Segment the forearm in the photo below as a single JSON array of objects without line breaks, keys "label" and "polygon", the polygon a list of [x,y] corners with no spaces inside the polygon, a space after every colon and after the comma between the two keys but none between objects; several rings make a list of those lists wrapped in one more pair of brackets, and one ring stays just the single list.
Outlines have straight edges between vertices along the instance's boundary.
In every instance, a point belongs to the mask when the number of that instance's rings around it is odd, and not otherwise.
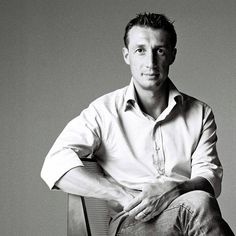
[{"label": "forearm", "polygon": [[206,179],[202,177],[195,177],[195,178],[188,180],[178,186],[177,187],[179,191],[180,195],[191,191],[197,190],[201,190],[209,193],[213,195],[213,196],[215,195],[214,192],[213,188],[207,179]]},{"label": "forearm", "polygon": [[88,197],[93,197],[102,199],[107,200],[116,200],[122,197],[124,194],[122,189],[119,185],[112,183],[107,179],[103,176],[98,174],[88,172],[84,167],[76,167],[67,172],[56,184],[56,186],[65,192]]}]

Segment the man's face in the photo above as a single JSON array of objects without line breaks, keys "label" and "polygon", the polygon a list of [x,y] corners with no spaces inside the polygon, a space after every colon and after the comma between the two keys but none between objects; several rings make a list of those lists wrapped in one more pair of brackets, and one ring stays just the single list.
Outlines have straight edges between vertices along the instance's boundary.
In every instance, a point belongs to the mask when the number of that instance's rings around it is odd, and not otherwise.
[{"label": "man's face", "polygon": [[135,86],[138,91],[143,90],[150,90],[155,91],[159,90],[168,77],[169,67],[174,61],[176,53],[176,49],[173,49],[170,44],[169,38],[167,32],[161,29],[154,29],[146,27],[135,26],[128,32],[128,48],[123,48],[123,54],[125,62],[130,65],[131,73],[134,79]]}]

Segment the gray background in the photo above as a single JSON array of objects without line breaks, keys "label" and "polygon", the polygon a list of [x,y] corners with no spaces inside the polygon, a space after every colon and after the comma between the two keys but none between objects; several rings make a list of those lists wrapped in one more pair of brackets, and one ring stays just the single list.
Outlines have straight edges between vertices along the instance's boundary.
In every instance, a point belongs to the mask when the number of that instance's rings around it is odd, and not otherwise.
[{"label": "gray background", "polygon": [[236,149],[235,95],[236,83],[235,63],[236,59],[236,19],[235,15],[236,1],[204,0],[184,0],[180,1],[170,0],[139,0],[64,1],[60,0],[23,1],[0,0],[0,98],[1,118],[0,165],[0,235],[18,236],[66,236],[66,194],[59,192],[50,192],[40,178],[40,171],[44,158],[55,139],[67,122],[74,117],[95,98],[99,96],[129,83],[130,76],[128,67],[124,64],[121,53],[123,32],[126,24],[136,13],[146,11],[161,12],[175,20],[175,26],[178,33],[178,50],[177,59],[172,67],[170,76],[180,90],[203,100],[212,106],[218,126],[218,149],[224,169],[223,191],[219,199],[223,215],[236,233],[236,209],[235,205],[236,193],[235,157]]}]

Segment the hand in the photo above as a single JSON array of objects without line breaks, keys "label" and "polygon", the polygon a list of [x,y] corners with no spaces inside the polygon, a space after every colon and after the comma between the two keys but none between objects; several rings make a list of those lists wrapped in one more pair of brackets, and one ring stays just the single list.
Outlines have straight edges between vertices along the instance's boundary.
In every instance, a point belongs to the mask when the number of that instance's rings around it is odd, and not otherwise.
[{"label": "hand", "polygon": [[114,197],[113,199],[108,201],[108,203],[109,207],[110,207],[117,212],[121,212],[125,207],[129,205],[132,200],[141,192],[139,191],[128,189],[120,185],[114,184],[113,185],[115,188],[114,194],[113,192]]},{"label": "hand", "polygon": [[129,213],[129,216],[133,217],[137,220],[143,221],[144,222],[148,221],[159,214],[164,211],[173,200],[180,195],[178,189],[178,183],[173,181],[171,181],[164,177],[158,179],[153,183],[148,184],[144,186],[141,193],[132,200],[132,201],[123,209]]}]

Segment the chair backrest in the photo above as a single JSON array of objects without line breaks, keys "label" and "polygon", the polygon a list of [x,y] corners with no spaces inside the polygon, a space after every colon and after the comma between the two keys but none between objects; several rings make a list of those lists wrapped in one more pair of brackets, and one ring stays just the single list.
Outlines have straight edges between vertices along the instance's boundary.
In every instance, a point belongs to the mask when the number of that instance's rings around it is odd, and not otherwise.
[{"label": "chair backrest", "polygon": [[[67,232],[67,236],[108,236],[108,230],[109,216],[106,201],[101,200],[99,199],[82,197],[77,195],[68,194],[68,199]],[[89,160],[83,160],[84,165],[87,170],[93,173],[102,173],[101,169],[95,161]]]}]

